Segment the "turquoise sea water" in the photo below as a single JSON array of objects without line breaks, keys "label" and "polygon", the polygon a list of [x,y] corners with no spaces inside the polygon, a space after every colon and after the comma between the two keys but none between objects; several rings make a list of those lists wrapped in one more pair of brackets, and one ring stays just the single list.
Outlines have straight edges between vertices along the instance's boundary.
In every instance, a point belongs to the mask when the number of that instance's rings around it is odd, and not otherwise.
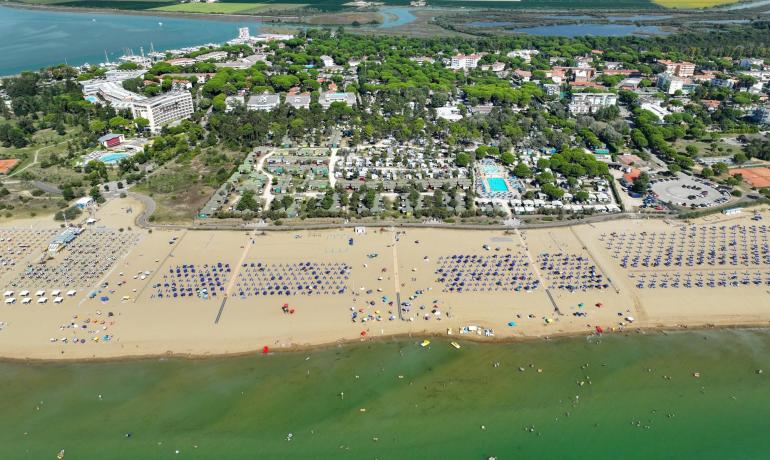
[{"label": "turquoise sea water", "polygon": [[167,359],[101,363],[0,363],[0,459],[45,459],[64,449],[67,459],[434,459],[592,459],[665,459],[734,460],[767,458],[770,447],[770,333],[766,331],[695,331],[675,333],[562,339],[526,343],[494,344],[465,343],[459,351],[438,338],[427,348],[419,347],[419,339],[339,346],[316,351],[195,360]]}]

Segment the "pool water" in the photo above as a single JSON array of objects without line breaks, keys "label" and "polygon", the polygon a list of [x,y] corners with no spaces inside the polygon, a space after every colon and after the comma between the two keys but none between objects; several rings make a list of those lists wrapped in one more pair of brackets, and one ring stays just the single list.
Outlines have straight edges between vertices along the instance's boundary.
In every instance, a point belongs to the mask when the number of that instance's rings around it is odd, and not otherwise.
[{"label": "pool water", "polygon": [[105,155],[100,157],[100,161],[104,162],[105,163],[114,163],[119,161],[120,160],[129,156],[129,154],[122,152],[116,152],[118,153],[113,153]]},{"label": "pool water", "polygon": [[508,192],[509,190],[508,186],[505,180],[501,178],[487,178],[486,181],[487,181],[488,189],[492,192]]}]

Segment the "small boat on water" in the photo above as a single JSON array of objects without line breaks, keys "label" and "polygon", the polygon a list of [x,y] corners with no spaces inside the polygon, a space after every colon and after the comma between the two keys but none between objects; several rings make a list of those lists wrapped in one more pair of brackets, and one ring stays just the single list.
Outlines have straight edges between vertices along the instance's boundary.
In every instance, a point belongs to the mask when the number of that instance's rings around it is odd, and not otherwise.
[{"label": "small boat on water", "polygon": [[453,341],[452,340],[451,344],[454,348],[458,349],[462,348],[461,347],[457,342]]},{"label": "small boat on water", "polygon": [[422,346],[420,347],[426,347],[432,343],[428,340],[426,339],[422,341],[420,345]]}]

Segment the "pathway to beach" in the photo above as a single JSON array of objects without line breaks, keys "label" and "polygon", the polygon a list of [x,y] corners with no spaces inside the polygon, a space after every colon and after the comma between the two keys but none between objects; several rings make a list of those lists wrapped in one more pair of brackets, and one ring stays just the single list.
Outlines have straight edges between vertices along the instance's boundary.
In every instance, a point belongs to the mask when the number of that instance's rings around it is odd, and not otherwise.
[{"label": "pathway to beach", "polygon": [[218,324],[223,313],[227,300],[232,294],[233,288],[237,281],[245,260],[251,247],[255,245],[255,238],[256,234],[254,230],[253,232],[247,234],[247,240],[244,244],[242,253],[238,262],[235,266],[228,284],[225,290],[225,295],[221,303],[216,317],[214,323]]},{"label": "pathway to beach", "polygon": [[616,293],[620,294],[620,291],[613,280],[608,275],[607,270],[603,267],[602,263],[602,259],[595,256],[595,255],[582,239],[579,233],[575,231],[575,226],[569,228],[571,232],[582,246],[583,248],[588,254],[593,261],[595,261],[597,268],[601,271],[602,275],[606,278]]},{"label": "pathway to beach", "polygon": [[554,298],[543,277],[536,260],[532,256],[526,241],[518,228],[514,230],[519,238],[529,262],[530,266],[532,269],[540,284],[546,292],[547,296],[551,303],[555,312],[560,315],[561,312]]},{"label": "pathway to beach", "polygon": [[329,162],[328,169],[329,182],[332,189],[334,189],[336,182],[335,171],[335,167],[337,156],[338,148],[331,148],[331,154]]},{"label": "pathway to beach", "polygon": [[273,175],[272,175],[263,169],[265,161],[276,152],[272,151],[271,152],[260,158],[257,164],[257,171],[260,173],[265,175],[268,179],[266,183],[265,188],[262,194],[264,205],[263,209],[269,209],[274,196],[272,193],[272,185]]},{"label": "pathway to beach", "polygon": [[401,306],[400,289],[399,267],[398,262],[398,257],[397,244],[399,240],[397,231],[396,233],[395,231],[392,245],[393,253],[393,259],[394,281],[395,292],[397,304],[398,312],[399,319],[403,320],[403,315]]}]

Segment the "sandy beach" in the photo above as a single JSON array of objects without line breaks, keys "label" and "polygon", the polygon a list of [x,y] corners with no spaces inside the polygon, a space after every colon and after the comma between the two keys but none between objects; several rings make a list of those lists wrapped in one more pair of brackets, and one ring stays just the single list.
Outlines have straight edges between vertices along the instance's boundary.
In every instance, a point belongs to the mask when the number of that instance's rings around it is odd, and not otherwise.
[{"label": "sandy beach", "polygon": [[[15,359],[90,359],[172,354],[202,356],[296,348],[401,335],[449,335],[464,340],[517,340],[569,334],[610,333],[641,328],[770,325],[770,267],[764,258],[748,266],[621,267],[619,256],[607,245],[620,245],[619,235],[673,235],[685,228],[764,228],[764,221],[752,221],[753,211],[730,217],[719,215],[693,221],[624,220],[546,229],[490,231],[379,228],[272,232],[139,229],[132,223],[142,204],[130,198],[112,200],[93,213],[95,220],[74,241],[43,264],[38,263],[52,237],[63,230],[49,218],[10,222],[0,229],[0,249],[7,257],[0,272],[6,302],[0,305],[0,357]],[[655,284],[685,276],[703,276],[704,286],[646,287],[654,272]],[[719,286],[720,276],[733,273],[763,282]],[[459,258],[486,267],[482,273],[458,266]],[[599,287],[563,286],[589,276]],[[549,262],[567,257],[572,268],[548,267]],[[17,249],[22,238],[29,239],[28,247]],[[38,303],[41,290],[47,302]],[[399,312],[398,299],[407,307]],[[710,275],[716,286],[708,287]],[[61,303],[52,303],[57,293]],[[770,219],[767,209],[760,214]]]}]

